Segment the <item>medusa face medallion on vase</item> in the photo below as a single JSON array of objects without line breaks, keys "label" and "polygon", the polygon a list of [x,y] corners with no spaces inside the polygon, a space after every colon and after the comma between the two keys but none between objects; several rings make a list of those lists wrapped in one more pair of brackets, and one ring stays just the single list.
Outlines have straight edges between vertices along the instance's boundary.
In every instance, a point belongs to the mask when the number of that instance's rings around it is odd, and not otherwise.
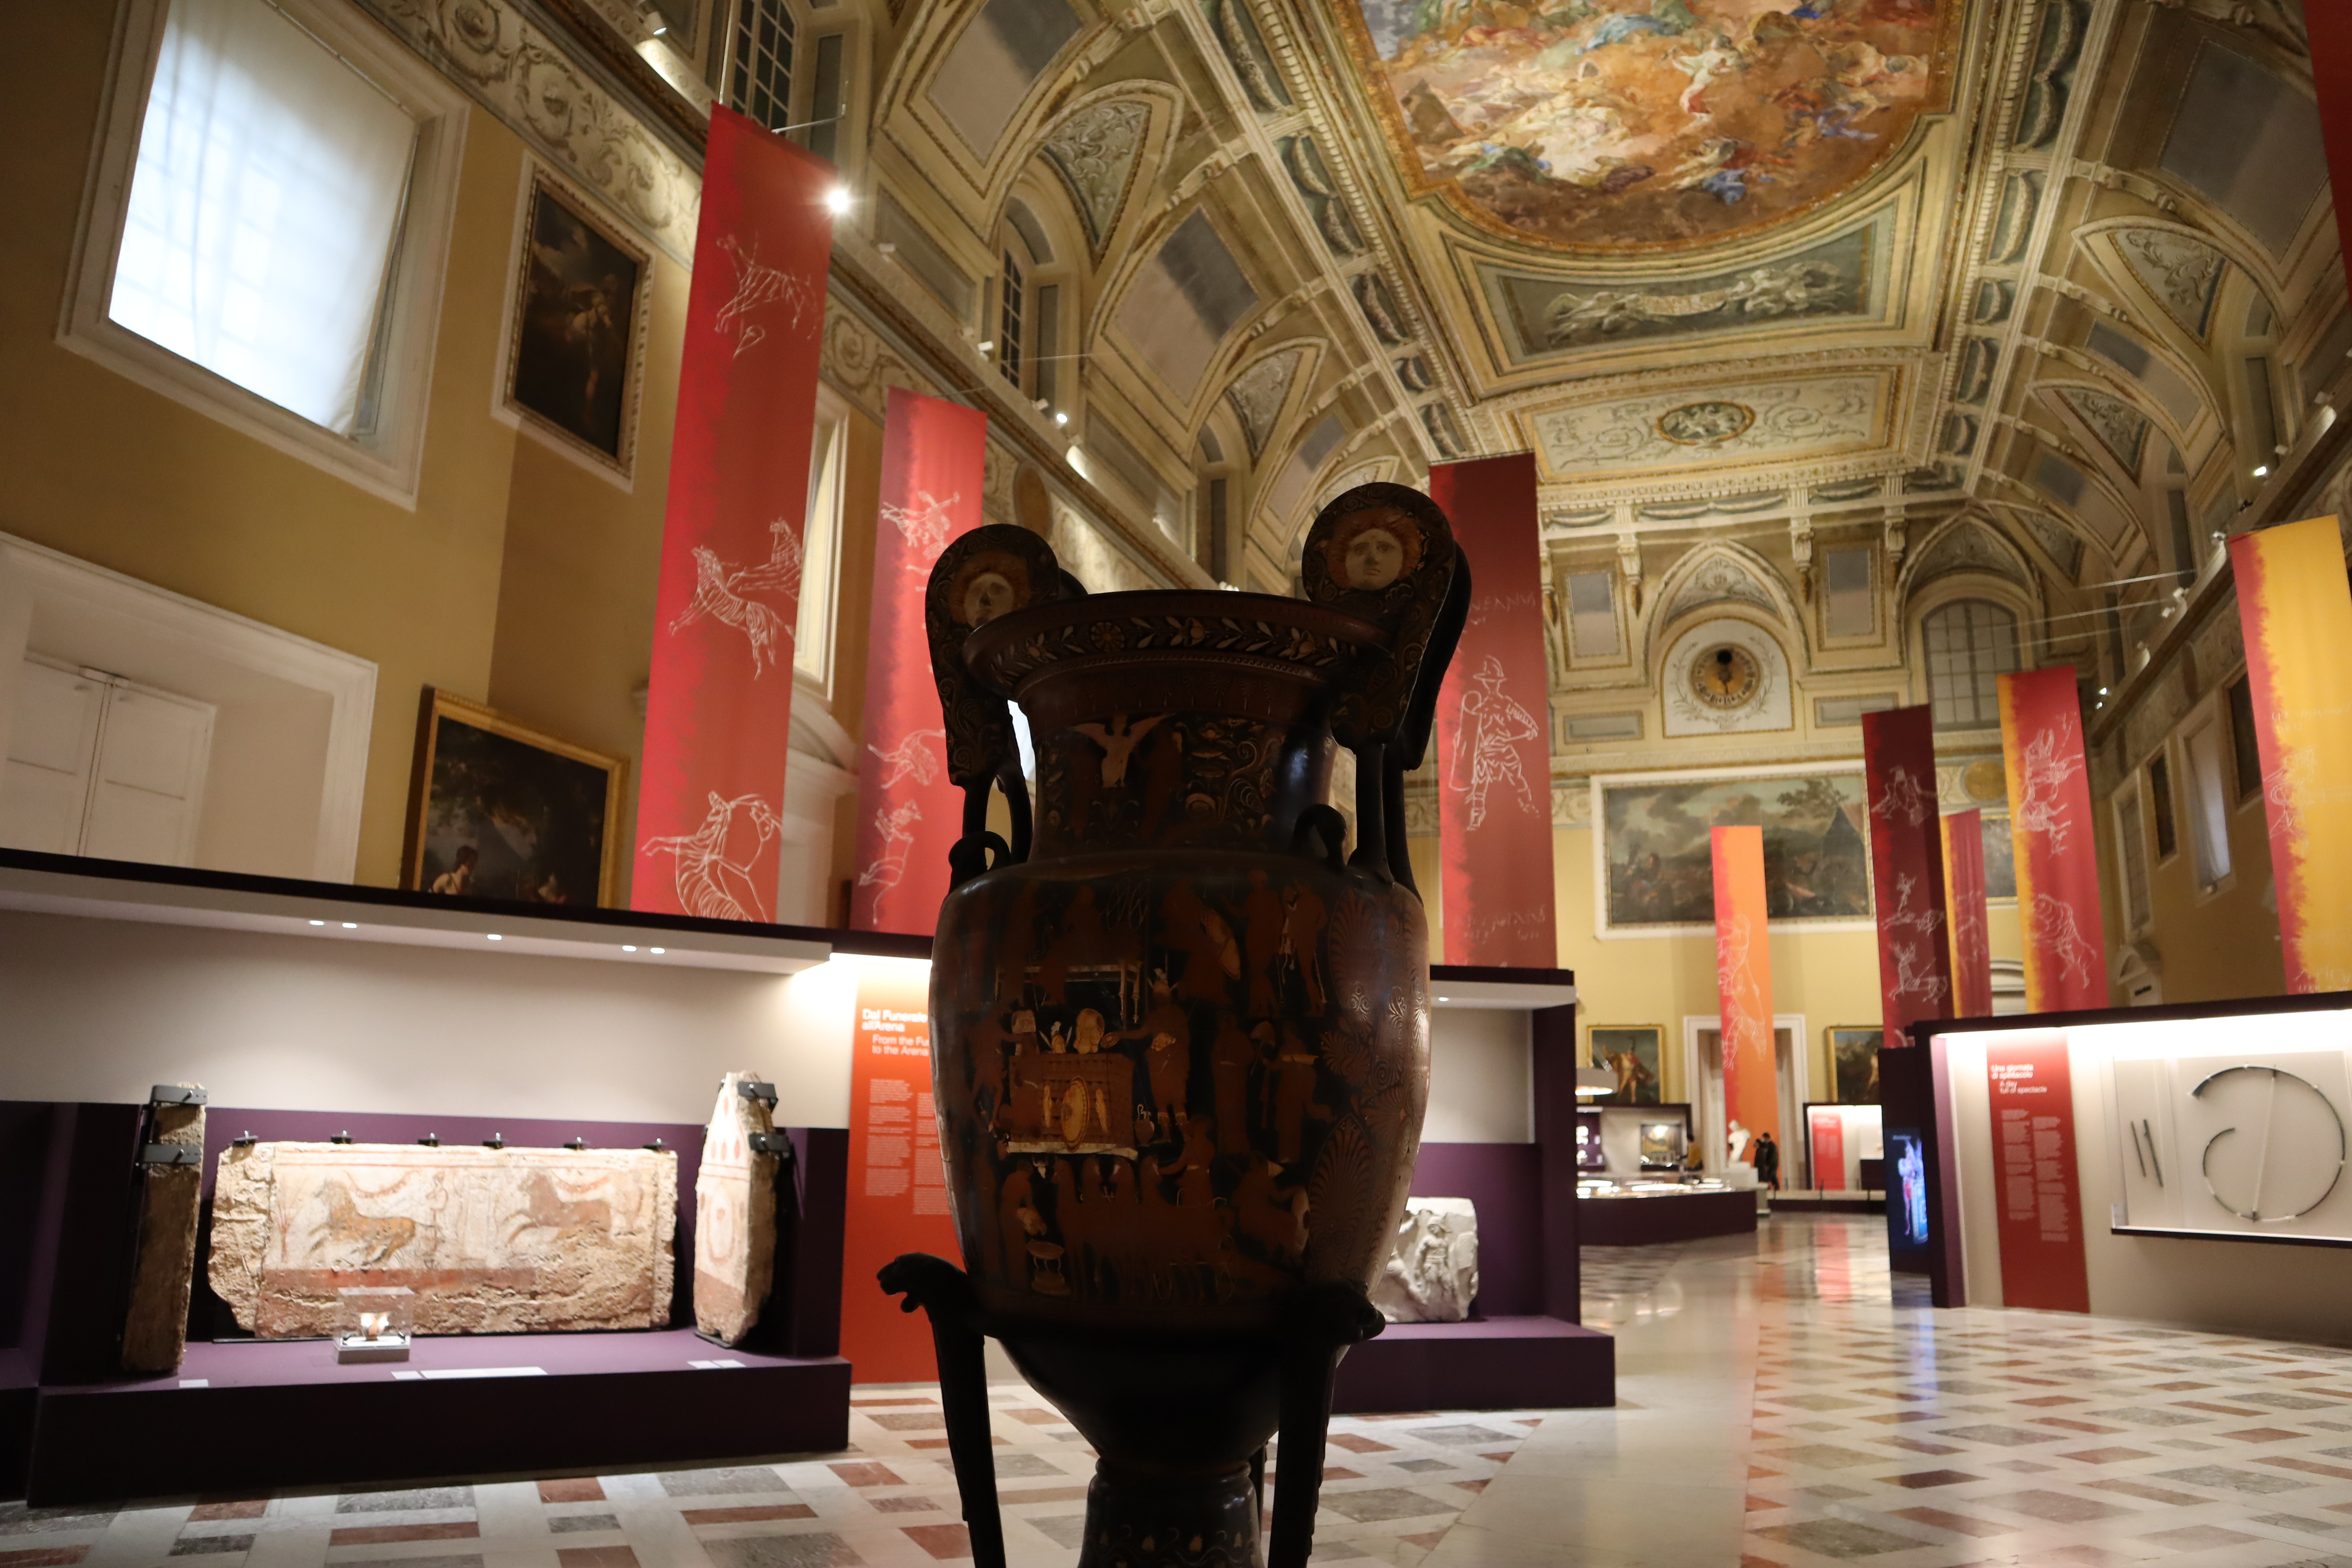
[{"label": "medusa face medallion on vase", "polygon": [[[1249,1458],[1283,1423],[1286,1358],[1318,1311],[1348,1320],[1375,1274],[1407,1194],[1428,1090],[1428,938],[1420,900],[1376,845],[1344,862],[1341,817],[1327,802],[1337,726],[1351,747],[1401,742],[1419,684],[1443,676],[1427,632],[1456,563],[1449,528],[1424,496],[1406,507],[1333,504],[1309,531],[1318,600],[1190,590],[1084,596],[1033,534],[986,527],[953,543],[933,574],[933,646],[958,780],[979,797],[935,940],[931,1023],[940,1143],[971,1300],[1034,1388],[1066,1412],[1101,1455],[1081,1563],[1158,1561],[1143,1540],[1204,1542],[1186,1561],[1255,1561],[1258,1511],[1245,1498]],[[1027,794],[1000,745],[1010,698],[1028,717],[1036,764],[1034,855],[984,832],[986,791]],[[1012,604],[985,619],[964,610],[989,552],[1019,554],[1024,570],[994,570]],[[1318,1349],[1327,1386],[1336,1344]]]}]

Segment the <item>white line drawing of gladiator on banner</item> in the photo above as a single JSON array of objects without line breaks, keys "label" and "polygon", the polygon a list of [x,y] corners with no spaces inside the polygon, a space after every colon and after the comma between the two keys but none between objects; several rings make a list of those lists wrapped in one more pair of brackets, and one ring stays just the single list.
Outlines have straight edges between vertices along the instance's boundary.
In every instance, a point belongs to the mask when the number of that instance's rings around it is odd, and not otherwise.
[{"label": "white line drawing of gladiator on banner", "polygon": [[1451,769],[1451,787],[1468,794],[1470,810],[1468,827],[1475,831],[1485,821],[1489,789],[1498,781],[1507,784],[1523,810],[1534,810],[1535,799],[1517,747],[1541,733],[1536,719],[1503,689],[1507,675],[1497,657],[1489,655],[1473,679],[1480,689],[1465,698]]},{"label": "white line drawing of gladiator on banner", "polygon": [[706,616],[742,632],[750,646],[754,678],[775,662],[777,647],[792,636],[792,628],[778,611],[751,596],[755,594],[776,594],[796,603],[803,560],[803,547],[793,522],[781,517],[771,523],[772,552],[766,562],[747,567],[730,568],[707,545],[695,545],[696,590],[688,605],[667,627],[673,635]]},{"label": "white line drawing of gladiator on banner", "polygon": [[[639,846],[639,854],[667,852],[675,857],[675,889],[682,910],[693,917],[766,922],[768,919],[754,872],[781,828],[781,816],[774,804],[755,794],[725,799],[710,791],[707,818],[693,835],[649,837]],[[755,839],[748,853],[731,858],[728,853],[737,812],[747,812]]]},{"label": "white line drawing of gladiator on banner", "polygon": [[953,527],[951,510],[961,500],[960,491],[942,500],[927,491],[917,490],[906,506],[884,501],[879,509],[881,518],[899,530],[904,542],[903,569],[928,580],[931,567],[950,539]]},{"label": "white line drawing of gladiator on banner", "polygon": [[2022,798],[2013,810],[2015,826],[2024,831],[2047,836],[2050,853],[2063,853],[2074,825],[2067,812],[2063,794],[2067,782],[2081,773],[2084,761],[2069,722],[2063,722],[2028,741],[2023,756]]},{"label": "white line drawing of gladiator on banner", "polygon": [[1906,826],[1916,827],[1928,819],[1937,804],[1933,792],[1924,787],[1916,775],[1908,770],[1897,767],[1890,772],[1885,793],[1871,807],[1872,815],[1885,820],[1891,826],[1898,821]]},{"label": "white line drawing of gladiator on banner", "polygon": [[922,819],[919,803],[906,800],[896,806],[876,812],[875,823],[884,840],[884,852],[858,876],[858,885],[874,889],[876,913],[879,915],[882,895],[899,885],[915,846],[915,826]]},{"label": "white line drawing of gladiator on banner", "polygon": [[1758,988],[1750,965],[1754,932],[1748,915],[1736,914],[1727,930],[1718,952],[1718,989],[1723,999],[1736,999],[1739,1005],[1737,1016],[1728,1020],[1731,1027],[1722,1035],[1721,1047],[1727,1073],[1741,1047],[1756,1044],[1759,1035],[1763,1037],[1761,1048],[1770,1051],[1769,1022],[1759,1016]]},{"label": "white line drawing of gladiator on banner", "polygon": [[735,359],[766,338],[767,328],[750,320],[752,311],[781,303],[788,319],[779,323],[785,331],[797,329],[815,296],[806,279],[758,260],[756,239],[748,247],[732,235],[719,237],[716,246],[733,258],[736,273],[735,293],[717,310],[713,326],[723,336],[733,336]]},{"label": "white line drawing of gladiator on banner", "polygon": [[[1931,1006],[1941,1002],[1949,987],[1948,979],[1934,973],[1932,944],[1944,921],[1943,911],[1925,905],[1918,899],[1918,878],[1909,874],[1897,874],[1895,908],[1882,921],[1897,965],[1897,980],[1890,994],[1898,996],[1917,996]],[[1894,940],[1893,932],[1916,931],[1920,942]]]},{"label": "white line drawing of gladiator on banner", "polygon": [[879,787],[888,789],[911,775],[919,785],[931,785],[941,774],[941,763],[930,742],[936,740],[944,745],[946,731],[942,729],[926,729],[909,732],[898,745],[886,751],[869,743],[866,749],[879,758],[884,767]]}]

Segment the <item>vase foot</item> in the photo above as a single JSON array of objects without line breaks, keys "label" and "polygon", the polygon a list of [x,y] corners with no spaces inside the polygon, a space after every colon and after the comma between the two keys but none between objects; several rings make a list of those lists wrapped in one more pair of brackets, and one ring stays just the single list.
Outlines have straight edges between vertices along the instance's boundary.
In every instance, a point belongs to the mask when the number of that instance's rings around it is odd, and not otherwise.
[{"label": "vase foot", "polygon": [[1077,1568],[1260,1568],[1258,1501],[1248,1464],[1203,1475],[1173,1476],[1138,1473],[1101,1461],[1088,1490],[1085,1536]]}]

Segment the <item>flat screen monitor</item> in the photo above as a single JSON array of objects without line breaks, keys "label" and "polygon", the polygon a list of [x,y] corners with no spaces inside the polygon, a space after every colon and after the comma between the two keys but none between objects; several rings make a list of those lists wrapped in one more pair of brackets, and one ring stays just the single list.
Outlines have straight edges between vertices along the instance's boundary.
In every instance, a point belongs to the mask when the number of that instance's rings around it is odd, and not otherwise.
[{"label": "flat screen monitor", "polygon": [[1906,1247],[1924,1247],[1928,1244],[1930,1229],[1923,1140],[1919,1131],[1891,1128],[1885,1133],[1885,1148],[1893,1179],[1889,1198],[1894,1206],[1889,1217],[1893,1244]]}]

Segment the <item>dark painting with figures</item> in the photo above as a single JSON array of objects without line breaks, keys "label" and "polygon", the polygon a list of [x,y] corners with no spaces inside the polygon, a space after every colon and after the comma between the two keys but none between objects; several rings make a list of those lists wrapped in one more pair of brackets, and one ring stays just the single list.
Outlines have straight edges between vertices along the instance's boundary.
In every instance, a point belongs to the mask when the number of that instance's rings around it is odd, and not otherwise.
[{"label": "dark painting with figures", "polygon": [[490,711],[440,693],[428,692],[422,732],[405,885],[432,893],[556,905],[596,907],[611,890],[610,850],[625,763],[537,734]]},{"label": "dark painting with figures", "polygon": [[1614,1086],[1607,1102],[1621,1105],[1662,1103],[1662,1089],[1660,1058],[1663,1030],[1656,1026],[1594,1026],[1590,1029],[1590,1058],[1592,1066],[1608,1069],[1614,1075]]},{"label": "dark painting with figures", "polygon": [[1878,1053],[1884,1034],[1879,1027],[1832,1027],[1828,1030],[1835,1101],[1841,1104],[1874,1104],[1879,1101]]},{"label": "dark painting with figures", "polygon": [[1857,773],[1605,784],[1601,805],[1607,926],[1612,930],[1713,923],[1714,901],[1710,828],[1717,826],[1757,825],[1763,829],[1767,910],[1773,922],[1866,920],[1872,912],[1864,781]]},{"label": "dark painting with figures", "polygon": [[632,456],[635,396],[632,382],[640,295],[648,258],[593,219],[543,178],[532,188],[510,356],[509,398],[517,407],[624,468]]},{"label": "dark painting with figures", "polygon": [[1980,820],[1987,900],[2014,901],[2018,896],[2013,844],[2009,816],[1983,816]]}]

